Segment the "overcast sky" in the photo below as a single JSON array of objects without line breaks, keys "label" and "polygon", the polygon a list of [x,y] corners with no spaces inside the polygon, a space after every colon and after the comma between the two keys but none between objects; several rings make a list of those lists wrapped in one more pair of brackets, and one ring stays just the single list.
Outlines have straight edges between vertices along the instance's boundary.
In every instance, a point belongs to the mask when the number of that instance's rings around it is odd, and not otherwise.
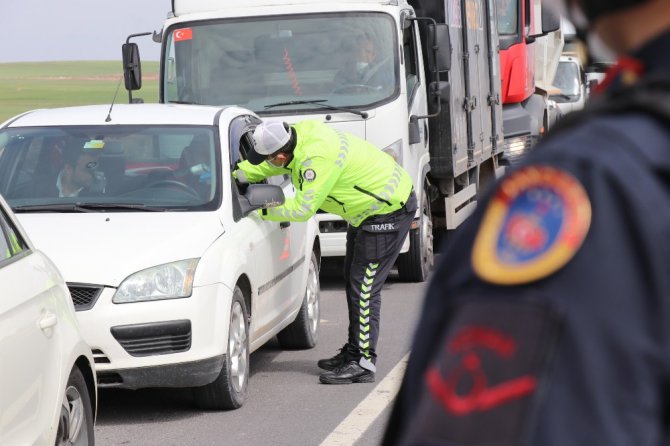
[{"label": "overcast sky", "polygon": [[[171,0],[0,0],[0,29],[4,35],[0,42],[0,62],[48,61],[71,60],[121,60],[121,46],[129,34],[149,31],[160,30],[168,12],[171,8]],[[134,41],[139,44],[143,60],[159,60],[159,45],[152,42],[150,37],[141,37]]]}]

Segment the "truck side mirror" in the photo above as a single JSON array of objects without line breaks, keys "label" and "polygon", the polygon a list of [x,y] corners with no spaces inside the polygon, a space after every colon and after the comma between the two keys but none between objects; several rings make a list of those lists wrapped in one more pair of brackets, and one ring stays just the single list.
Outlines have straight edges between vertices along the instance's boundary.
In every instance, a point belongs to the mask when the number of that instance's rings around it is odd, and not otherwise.
[{"label": "truck side mirror", "polygon": [[122,59],[123,63],[125,87],[128,91],[141,89],[142,84],[141,73],[141,65],[138,45],[135,43],[126,43],[122,45]]},{"label": "truck side mirror", "polygon": [[545,35],[561,29],[561,18],[559,13],[553,8],[543,5],[541,14],[542,26],[542,34]]},{"label": "truck side mirror", "polygon": [[[449,29],[448,25],[439,23],[441,24],[432,24],[428,25],[427,30],[428,31],[427,42],[435,42],[439,49],[437,52],[437,71],[443,72],[451,69],[451,47]],[[436,64],[435,57],[432,51],[428,51],[428,66],[430,71],[432,72],[436,71]]]}]

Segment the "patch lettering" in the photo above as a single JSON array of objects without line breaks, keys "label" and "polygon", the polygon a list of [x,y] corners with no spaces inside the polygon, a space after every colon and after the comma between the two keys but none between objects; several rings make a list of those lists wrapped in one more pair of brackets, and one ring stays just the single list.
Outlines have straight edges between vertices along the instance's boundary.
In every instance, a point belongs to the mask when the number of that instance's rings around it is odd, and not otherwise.
[{"label": "patch lettering", "polygon": [[472,255],[472,265],[477,275],[487,282],[504,285],[512,285],[530,282],[549,276],[567,264],[578,250],[585,238],[591,221],[591,204],[583,187],[570,173],[547,166],[531,166],[519,170],[503,180],[496,194],[488,205],[475,240]]},{"label": "patch lettering", "polygon": [[372,224],[367,226],[367,229],[371,232],[383,232],[396,231],[396,228],[395,223],[384,223],[382,224]]}]

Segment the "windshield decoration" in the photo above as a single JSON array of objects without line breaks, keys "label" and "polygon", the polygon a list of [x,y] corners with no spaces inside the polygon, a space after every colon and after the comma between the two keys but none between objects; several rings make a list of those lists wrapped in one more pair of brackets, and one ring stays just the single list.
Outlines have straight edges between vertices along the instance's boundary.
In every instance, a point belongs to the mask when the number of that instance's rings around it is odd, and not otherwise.
[{"label": "windshield decoration", "polygon": [[177,42],[187,40],[191,40],[193,37],[193,33],[191,28],[185,28],[177,30],[174,33],[174,41]]}]

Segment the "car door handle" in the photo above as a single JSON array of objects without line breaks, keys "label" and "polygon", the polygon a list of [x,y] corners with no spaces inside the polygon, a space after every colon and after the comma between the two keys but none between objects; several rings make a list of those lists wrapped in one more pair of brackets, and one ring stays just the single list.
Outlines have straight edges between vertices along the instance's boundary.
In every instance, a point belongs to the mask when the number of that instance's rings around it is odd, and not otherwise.
[{"label": "car door handle", "polygon": [[287,228],[289,227],[291,223],[289,222],[280,222],[280,228],[283,229]]},{"label": "car door handle", "polygon": [[55,314],[48,312],[39,320],[39,326],[42,330],[46,330],[51,328],[55,326],[58,322],[57,317]]}]

